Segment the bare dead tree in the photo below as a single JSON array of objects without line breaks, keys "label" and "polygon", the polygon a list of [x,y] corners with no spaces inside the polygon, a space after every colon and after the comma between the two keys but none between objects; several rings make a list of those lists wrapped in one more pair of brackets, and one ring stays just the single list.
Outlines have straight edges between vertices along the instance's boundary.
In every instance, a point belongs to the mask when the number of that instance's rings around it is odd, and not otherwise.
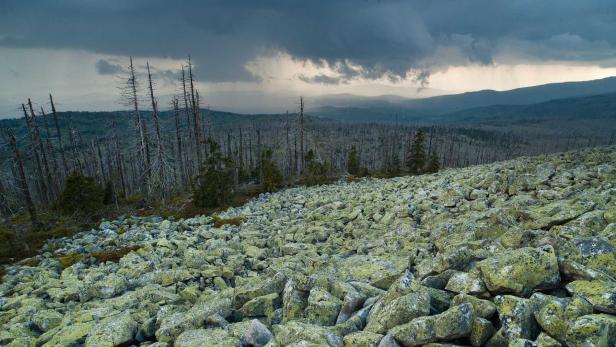
[{"label": "bare dead tree", "polygon": [[166,179],[164,150],[163,141],[161,135],[160,120],[156,97],[154,95],[154,89],[153,85],[152,76],[150,70],[149,62],[146,62],[146,66],[148,78],[148,85],[149,93],[152,105],[152,112],[154,121],[156,138],[157,147],[156,148],[156,169],[158,173],[158,177],[162,190],[163,202],[165,201],[168,189]]},{"label": "bare dead tree", "polygon": [[179,181],[183,186],[186,182],[186,170],[183,159],[184,157],[183,153],[182,140],[180,129],[179,112],[180,114],[178,102],[179,103],[178,97],[173,96],[172,103],[175,121],[176,135],[176,146],[178,150],[178,156],[176,160],[176,164],[178,168],[178,172],[180,173]]},{"label": "bare dead tree", "polygon": [[22,193],[25,201],[26,207],[29,213],[31,220],[33,224],[38,224],[38,220],[35,206],[30,193],[27,183],[24,167],[23,161],[19,150],[17,146],[16,139],[13,130],[9,128],[6,131],[9,141],[11,147],[13,151],[15,160],[17,167],[18,177],[16,177],[17,182],[16,182]]},{"label": "bare dead tree", "polygon": [[12,213],[7,199],[7,191],[4,186],[2,182],[2,180],[0,180],[0,212],[5,219],[11,218],[10,217]]},{"label": "bare dead tree", "polygon": [[200,119],[200,115],[199,104],[197,99],[196,92],[194,85],[194,80],[192,70],[192,64],[190,56],[188,58],[189,86],[190,86],[190,95],[192,104],[193,122],[195,142],[195,146],[197,161],[197,166],[200,166],[202,162],[201,146],[200,125],[199,123]]},{"label": "bare dead tree", "polygon": [[301,175],[304,169],[305,160],[304,145],[304,102],[303,97],[300,97],[300,104],[299,121],[299,125],[300,147],[300,162],[299,166],[298,175]]},{"label": "bare dead tree", "polygon": [[[51,136],[48,122],[46,113],[44,111],[43,107],[41,107],[41,114],[43,117],[44,124],[46,132],[46,144],[48,153],[51,158],[50,157],[50,161],[52,168],[52,172],[57,173],[58,173],[58,167],[55,154],[54,148],[51,141]],[[57,181],[58,183],[62,181],[58,177]],[[57,182],[55,186],[58,186]]]},{"label": "bare dead tree", "polygon": [[54,123],[56,129],[56,133],[58,141],[58,145],[64,171],[64,177],[68,176],[69,172],[68,166],[66,158],[63,144],[56,110],[51,92],[49,95]]},{"label": "bare dead tree", "polygon": [[24,104],[22,104],[22,108],[26,122],[29,135],[32,146],[35,159],[36,168],[38,180],[37,181],[37,185],[39,188],[40,194],[40,198],[43,203],[48,203],[51,199],[49,195],[48,187],[44,173],[41,155],[37,147],[37,142],[35,134],[33,124],[32,126],[33,121],[28,114],[28,113]]},{"label": "bare dead tree", "polygon": [[142,193],[147,196],[149,193],[149,180],[151,172],[150,154],[146,123],[142,118],[139,108],[139,103],[137,91],[138,89],[138,81],[136,75],[136,71],[133,62],[132,57],[129,57],[128,76],[122,91],[126,104],[132,107],[133,117],[137,139],[136,137],[136,141],[138,144],[141,161],[141,167],[140,180],[142,188]]},{"label": "bare dead tree", "polygon": [[31,123],[34,131],[35,141],[34,146],[38,146],[38,150],[40,153],[47,182],[48,193],[52,200],[56,193],[56,187],[53,180],[49,166],[47,155],[40,134],[38,126],[36,123],[36,117],[33,108],[32,103],[30,99],[28,99],[28,103],[31,116]]}]

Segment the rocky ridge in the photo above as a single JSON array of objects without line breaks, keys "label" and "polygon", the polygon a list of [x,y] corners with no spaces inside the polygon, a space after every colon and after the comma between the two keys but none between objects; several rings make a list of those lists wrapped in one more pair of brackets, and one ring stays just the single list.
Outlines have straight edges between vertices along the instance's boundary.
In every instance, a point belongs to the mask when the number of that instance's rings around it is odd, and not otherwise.
[{"label": "rocky ridge", "polygon": [[[102,223],[98,229],[46,243],[42,255],[8,267],[0,291],[0,345],[13,346],[288,346],[518,346],[614,346],[616,335],[616,147],[609,147],[528,158],[411,177],[376,179],[307,188],[295,188],[272,194],[265,194],[239,208],[232,208],[217,217],[222,219],[241,218],[242,224],[215,227],[211,217],[171,220],[132,217]],[[117,259],[102,260],[93,254],[126,249]]]}]

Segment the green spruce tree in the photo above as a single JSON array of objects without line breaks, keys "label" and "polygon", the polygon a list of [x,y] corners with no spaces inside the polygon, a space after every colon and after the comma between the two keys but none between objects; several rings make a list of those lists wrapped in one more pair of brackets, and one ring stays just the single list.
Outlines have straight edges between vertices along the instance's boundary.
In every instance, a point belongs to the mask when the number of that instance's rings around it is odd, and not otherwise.
[{"label": "green spruce tree", "polygon": [[420,129],[416,133],[410,148],[409,153],[407,160],[407,164],[410,174],[420,174],[424,172],[426,164],[425,136],[424,130]]},{"label": "green spruce tree", "polygon": [[209,138],[206,140],[209,150],[209,154],[196,179],[193,189],[193,201],[196,206],[204,208],[214,208],[224,206],[231,202],[235,194],[233,182],[233,162],[228,158],[223,156],[221,152],[220,147],[213,139]]},{"label": "green spruce tree", "polygon": [[356,176],[360,174],[360,170],[361,170],[356,146],[354,145],[353,144],[348,154],[347,166],[347,170],[349,174]]},{"label": "green spruce tree", "polygon": [[263,191],[270,192],[275,191],[281,185],[283,178],[281,171],[272,158],[272,151],[270,148],[266,148],[262,155],[261,164],[263,172],[263,181],[261,182]]},{"label": "green spruce tree", "polygon": [[426,171],[429,173],[435,173],[439,171],[441,165],[438,156],[436,152],[436,148],[433,148],[429,157],[428,163]]}]

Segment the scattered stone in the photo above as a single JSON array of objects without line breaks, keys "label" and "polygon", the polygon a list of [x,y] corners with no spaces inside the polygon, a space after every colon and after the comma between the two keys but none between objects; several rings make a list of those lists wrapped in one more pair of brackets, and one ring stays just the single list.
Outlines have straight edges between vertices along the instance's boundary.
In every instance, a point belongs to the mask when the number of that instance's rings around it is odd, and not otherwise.
[{"label": "scattered stone", "polygon": [[98,228],[47,241],[38,256],[6,266],[0,289],[0,346],[265,346],[269,347],[356,346],[400,347],[420,345],[439,347],[463,345],[480,346],[609,346],[614,342],[616,309],[616,201],[616,149],[611,147],[576,151],[453,170],[447,169],[432,175],[354,181],[310,187],[299,187],[261,195],[241,206],[208,216],[174,220],[132,216],[101,222]]}]

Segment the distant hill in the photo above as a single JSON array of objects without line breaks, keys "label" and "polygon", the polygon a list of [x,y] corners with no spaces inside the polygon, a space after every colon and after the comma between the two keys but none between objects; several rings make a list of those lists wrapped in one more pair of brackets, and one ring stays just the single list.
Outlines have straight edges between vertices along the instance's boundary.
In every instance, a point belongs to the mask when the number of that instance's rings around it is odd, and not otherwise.
[{"label": "distant hill", "polygon": [[528,105],[495,105],[473,108],[446,114],[439,117],[441,121],[449,123],[464,123],[466,124],[491,122],[506,123],[512,123],[531,120],[535,121],[558,120],[584,120],[611,119],[616,121],[616,93],[605,94],[571,98],[556,99],[545,102]]},{"label": "distant hill", "polygon": [[[364,121],[366,117],[374,117],[383,114],[396,113],[400,117],[409,117],[414,120],[429,115],[443,114],[478,107],[503,104],[512,105],[520,105],[540,103],[550,100],[610,93],[616,93],[616,76],[602,79],[578,82],[555,83],[503,91],[486,90],[449,95],[445,95],[419,99],[407,99],[394,96],[371,97],[367,98],[356,96],[342,95],[337,98],[329,95],[324,101],[330,100],[329,104],[316,110],[315,113],[330,118],[349,120],[350,116],[353,112]],[[389,117],[383,121],[390,121]],[[343,109],[351,108],[352,111]]]}]

